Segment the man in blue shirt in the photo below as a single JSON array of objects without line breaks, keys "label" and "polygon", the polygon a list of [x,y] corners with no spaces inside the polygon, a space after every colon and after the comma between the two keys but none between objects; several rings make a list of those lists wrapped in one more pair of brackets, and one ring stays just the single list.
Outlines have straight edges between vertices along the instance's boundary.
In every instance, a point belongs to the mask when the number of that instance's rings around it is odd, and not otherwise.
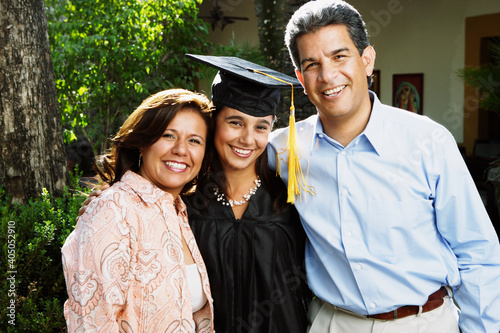
[{"label": "man in blue shirt", "polygon": [[[368,90],[375,61],[375,50],[369,43],[365,25],[357,11],[344,1],[319,0],[306,3],[293,16],[287,26],[285,39],[298,77],[307,95],[317,108],[318,114],[296,124],[302,170],[308,170],[307,184],[315,188],[316,196],[305,193],[295,202],[308,237],[306,263],[309,286],[317,297],[310,307],[311,332],[460,332],[487,332],[496,333],[500,331],[500,248],[499,241],[453,137],[444,127],[423,116],[381,104],[376,95]],[[275,155],[287,146],[288,128],[272,132],[269,148],[270,165],[276,168]],[[457,324],[457,310],[451,298],[452,294],[460,309],[459,319]],[[282,178],[287,183],[288,173],[283,167]]]}]

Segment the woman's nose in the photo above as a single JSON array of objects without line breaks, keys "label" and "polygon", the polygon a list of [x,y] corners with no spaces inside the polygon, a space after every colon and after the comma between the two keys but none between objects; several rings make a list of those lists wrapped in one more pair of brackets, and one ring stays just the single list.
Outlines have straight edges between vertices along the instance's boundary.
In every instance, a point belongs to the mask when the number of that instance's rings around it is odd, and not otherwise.
[{"label": "woman's nose", "polygon": [[178,155],[182,156],[187,154],[187,143],[182,140],[177,140],[172,150],[173,153]]}]

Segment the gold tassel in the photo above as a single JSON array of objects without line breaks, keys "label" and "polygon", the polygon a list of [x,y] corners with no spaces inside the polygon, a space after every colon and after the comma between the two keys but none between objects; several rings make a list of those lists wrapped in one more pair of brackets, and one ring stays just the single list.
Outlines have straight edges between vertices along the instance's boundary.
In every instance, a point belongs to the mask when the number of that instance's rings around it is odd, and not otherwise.
[{"label": "gold tassel", "polygon": [[280,160],[279,155],[285,153],[288,149],[288,172],[289,176],[288,181],[288,189],[287,202],[294,204],[297,195],[302,200],[302,191],[310,194],[314,196],[316,195],[315,189],[307,184],[307,178],[308,170],[305,177],[300,162],[301,158],[297,143],[297,134],[295,124],[295,110],[293,102],[293,91],[292,93],[292,101],[290,109],[289,126],[289,131],[287,144],[286,148],[280,150],[277,154],[277,171],[279,176],[281,173]]},{"label": "gold tassel", "polygon": [[273,76],[260,71],[248,68],[246,69],[272,78],[276,80],[290,85],[292,89],[289,123],[289,132],[287,146],[277,152],[277,175],[281,175],[280,154],[284,154],[288,149],[288,183],[287,202],[294,205],[297,194],[301,199],[301,189],[314,196],[316,195],[315,189],[307,184],[306,179],[308,175],[304,176],[300,162],[300,157],[296,139],[295,115],[295,111],[293,95],[293,84]]},{"label": "gold tassel", "polygon": [[[301,179],[297,179],[297,169],[301,170],[299,159],[297,154],[297,150],[295,120],[295,109],[292,101],[290,110],[289,125],[289,131],[288,142],[287,146],[289,147],[288,169],[289,173],[288,188],[288,197],[287,202],[294,204],[295,200],[295,196],[300,194],[300,189],[298,185]],[[293,97],[293,91],[292,94]]]}]

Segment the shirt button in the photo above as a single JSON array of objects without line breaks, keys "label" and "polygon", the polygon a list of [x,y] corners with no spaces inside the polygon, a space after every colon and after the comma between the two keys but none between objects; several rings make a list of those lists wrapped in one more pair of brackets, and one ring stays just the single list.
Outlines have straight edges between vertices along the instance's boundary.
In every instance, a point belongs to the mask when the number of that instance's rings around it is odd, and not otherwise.
[{"label": "shirt button", "polygon": [[341,153],[342,155],[346,155],[346,151],[344,149]]},{"label": "shirt button", "polygon": [[376,308],[377,307],[376,303],[371,303],[370,307],[371,305],[371,308]]},{"label": "shirt button", "polygon": [[351,236],[352,235],[351,231],[347,231],[346,234],[347,236]]},{"label": "shirt button", "polygon": [[357,264],[353,267],[357,270],[360,270],[362,268],[361,264]]},{"label": "shirt button", "polygon": [[348,193],[348,190],[344,189],[342,192],[343,195],[348,195],[349,191]]},{"label": "shirt button", "polygon": [[318,136],[319,138],[323,138],[323,134],[319,134]]}]

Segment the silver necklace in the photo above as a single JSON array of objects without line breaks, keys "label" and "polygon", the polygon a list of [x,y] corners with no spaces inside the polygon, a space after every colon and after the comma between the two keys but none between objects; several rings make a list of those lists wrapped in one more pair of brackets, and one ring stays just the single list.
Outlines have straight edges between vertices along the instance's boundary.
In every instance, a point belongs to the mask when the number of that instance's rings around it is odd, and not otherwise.
[{"label": "silver necklace", "polygon": [[217,201],[221,202],[222,205],[230,206],[231,207],[236,206],[240,206],[244,204],[249,201],[251,197],[255,194],[257,190],[261,185],[261,181],[259,176],[258,175],[256,180],[254,180],[255,186],[249,190],[249,193],[243,195],[243,199],[239,201],[230,199],[227,198],[223,192],[221,192],[217,186],[214,189],[214,194],[217,198]]}]

